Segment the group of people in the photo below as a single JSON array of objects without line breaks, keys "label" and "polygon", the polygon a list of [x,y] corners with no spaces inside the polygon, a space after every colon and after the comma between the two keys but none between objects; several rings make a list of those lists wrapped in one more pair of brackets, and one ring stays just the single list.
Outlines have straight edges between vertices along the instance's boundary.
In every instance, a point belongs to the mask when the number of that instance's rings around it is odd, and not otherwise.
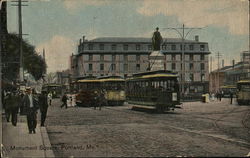
[{"label": "group of people", "polygon": [[7,92],[5,96],[2,95],[2,98],[7,122],[9,122],[10,117],[11,115],[11,121],[14,127],[15,126],[17,125],[17,115],[20,108],[20,114],[25,115],[26,115],[27,119],[27,123],[30,135],[32,133],[36,133],[37,119],[37,112],[40,108],[41,118],[41,126],[44,126],[47,114],[48,104],[48,96],[47,92],[43,90],[39,95],[35,93],[34,89],[30,88],[26,88],[25,93],[25,94],[20,92],[16,90]]}]

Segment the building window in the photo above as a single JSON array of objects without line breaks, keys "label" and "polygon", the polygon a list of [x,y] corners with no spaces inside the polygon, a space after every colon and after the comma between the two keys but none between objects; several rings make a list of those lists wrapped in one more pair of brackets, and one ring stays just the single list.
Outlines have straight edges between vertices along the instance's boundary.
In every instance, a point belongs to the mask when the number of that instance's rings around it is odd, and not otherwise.
[{"label": "building window", "polygon": [[205,49],[205,45],[200,45],[200,51],[204,51]]},{"label": "building window", "polygon": [[190,81],[194,81],[194,74],[190,74]]},{"label": "building window", "polygon": [[192,62],[193,60],[193,56],[194,58],[193,54],[190,54],[189,58]]},{"label": "building window", "polygon": [[201,81],[205,81],[205,74],[201,74]]},{"label": "building window", "polygon": [[[182,43],[180,46],[180,50],[182,50]],[[184,51],[185,49],[185,44],[184,46]]]},{"label": "building window", "polygon": [[172,63],[172,70],[175,70],[176,68],[176,64],[174,63]]},{"label": "building window", "polygon": [[173,62],[174,61],[176,60],[176,55],[172,54],[171,57]]},{"label": "building window", "polygon": [[100,55],[100,61],[104,61],[104,55]]},{"label": "building window", "polygon": [[92,61],[93,59],[93,55],[91,53],[89,56],[89,61]]},{"label": "building window", "polygon": [[100,44],[99,47],[100,50],[104,50],[104,44]]},{"label": "building window", "polygon": [[136,64],[136,71],[140,71],[140,64]]},{"label": "building window", "polygon": [[162,46],[162,50],[167,50],[167,45],[165,44],[163,45]]},{"label": "building window", "polygon": [[104,64],[100,64],[100,71],[103,71],[104,69]]},{"label": "building window", "polygon": [[93,69],[93,65],[91,64],[89,64],[89,71],[92,71]]},{"label": "building window", "polygon": [[189,45],[189,50],[194,50],[194,45]]},{"label": "building window", "polygon": [[128,70],[128,64],[124,64],[124,71],[127,72]]},{"label": "building window", "polygon": [[140,45],[138,43],[136,46],[136,50],[140,50]]},{"label": "building window", "polygon": [[140,61],[140,55],[136,55],[136,61]]},{"label": "building window", "polygon": [[148,50],[152,50],[152,45],[148,45]]},{"label": "building window", "polygon": [[116,59],[116,55],[112,55],[112,61],[115,61]]},{"label": "building window", "polygon": [[111,70],[114,71],[116,70],[116,64],[111,64]]},{"label": "building window", "polygon": [[114,43],[111,47],[112,50],[116,50],[116,45]]},{"label": "building window", "polygon": [[128,61],[128,55],[124,55],[124,61]]},{"label": "building window", "polygon": [[200,66],[201,70],[204,70],[205,68],[204,63],[201,63]]},{"label": "building window", "polygon": [[128,50],[128,45],[126,44],[124,45],[123,46],[123,50]]},{"label": "building window", "polygon": [[190,63],[189,65],[189,69],[192,70],[193,70],[193,66],[194,68],[193,63]]},{"label": "building window", "polygon": [[203,54],[201,55],[200,56],[200,60],[204,60],[204,54]]},{"label": "building window", "polygon": [[171,50],[176,50],[176,45],[171,45]]},{"label": "building window", "polygon": [[89,50],[93,50],[93,44],[88,44],[88,46]]}]

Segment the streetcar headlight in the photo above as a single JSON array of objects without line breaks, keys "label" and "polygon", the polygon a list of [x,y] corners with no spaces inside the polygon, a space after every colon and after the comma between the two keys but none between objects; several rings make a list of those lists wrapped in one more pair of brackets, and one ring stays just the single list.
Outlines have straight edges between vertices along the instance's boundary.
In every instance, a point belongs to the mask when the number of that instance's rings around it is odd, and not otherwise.
[{"label": "streetcar headlight", "polygon": [[172,93],[172,101],[177,101],[177,93]]}]

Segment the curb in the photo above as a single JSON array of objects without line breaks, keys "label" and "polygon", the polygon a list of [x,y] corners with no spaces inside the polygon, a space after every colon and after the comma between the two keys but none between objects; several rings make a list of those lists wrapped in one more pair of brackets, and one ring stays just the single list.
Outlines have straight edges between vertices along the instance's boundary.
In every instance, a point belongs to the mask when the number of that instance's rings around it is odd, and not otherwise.
[{"label": "curb", "polygon": [[43,142],[43,144],[45,148],[51,148],[49,149],[44,149],[44,153],[46,158],[51,157],[55,157],[54,153],[52,149],[52,148],[48,135],[47,131],[45,127],[40,127],[41,135]]}]

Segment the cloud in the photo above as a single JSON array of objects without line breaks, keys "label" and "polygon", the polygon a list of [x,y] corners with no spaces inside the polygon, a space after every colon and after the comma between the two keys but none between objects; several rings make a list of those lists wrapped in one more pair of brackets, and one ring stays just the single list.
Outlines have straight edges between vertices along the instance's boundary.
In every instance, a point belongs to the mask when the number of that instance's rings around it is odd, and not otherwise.
[{"label": "cloud", "polygon": [[248,33],[248,2],[245,0],[238,1],[236,0],[154,0],[156,1],[148,0],[144,0],[141,7],[137,8],[137,12],[145,16],[153,16],[161,14],[167,16],[176,16],[179,22],[183,23],[187,26],[192,27],[203,27],[209,25],[213,25],[227,28],[231,34],[243,35]]},{"label": "cloud", "polygon": [[47,69],[47,73],[52,72],[64,70],[69,68],[69,58],[70,56],[73,52],[75,48],[75,43],[69,38],[63,36],[57,35],[55,35],[48,41],[44,43],[39,44],[36,49],[37,52],[40,52],[41,55],[44,47],[45,51],[45,57],[48,68]]},{"label": "cloud", "polygon": [[82,8],[89,6],[99,6],[104,5],[110,2],[111,1],[105,0],[64,0],[64,2],[63,3],[65,8],[69,10],[74,10]]}]

